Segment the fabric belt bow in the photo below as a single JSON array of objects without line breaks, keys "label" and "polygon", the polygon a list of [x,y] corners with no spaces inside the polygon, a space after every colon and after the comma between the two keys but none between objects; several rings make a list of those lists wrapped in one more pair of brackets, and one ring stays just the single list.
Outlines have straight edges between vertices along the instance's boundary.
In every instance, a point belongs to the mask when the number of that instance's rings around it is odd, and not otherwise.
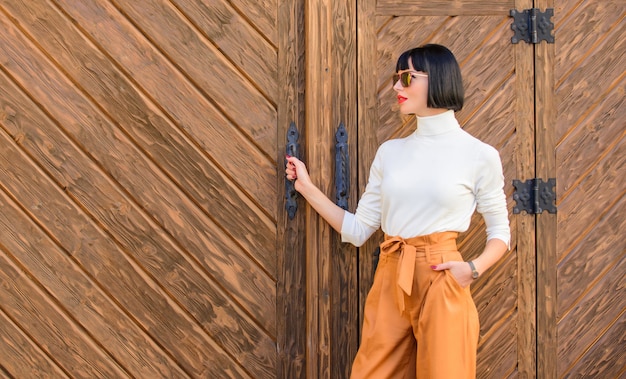
[{"label": "fabric belt bow", "polygon": [[397,281],[398,287],[398,292],[397,294],[399,306],[401,313],[405,310],[404,296],[402,292],[406,293],[409,296],[411,296],[412,291],[417,251],[416,247],[408,243],[403,239],[399,237],[394,237],[386,240],[380,245],[381,251],[388,254],[396,251],[400,252],[397,269],[398,275]]}]

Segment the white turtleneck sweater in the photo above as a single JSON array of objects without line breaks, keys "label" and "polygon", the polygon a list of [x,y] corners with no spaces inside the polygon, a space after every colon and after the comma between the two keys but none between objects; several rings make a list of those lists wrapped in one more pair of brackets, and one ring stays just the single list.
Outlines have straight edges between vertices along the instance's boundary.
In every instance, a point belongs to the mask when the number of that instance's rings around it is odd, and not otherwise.
[{"label": "white turtleneck sweater", "polygon": [[417,131],[405,138],[390,140],[380,146],[371,167],[369,181],[354,214],[346,211],[341,230],[342,240],[360,246],[380,227],[387,235],[408,238],[446,231],[465,232],[468,228],[474,211],[481,213],[485,221],[488,239],[497,238],[509,245],[510,233],[501,162],[497,150],[477,139],[461,129],[452,110],[434,116],[417,118]]}]

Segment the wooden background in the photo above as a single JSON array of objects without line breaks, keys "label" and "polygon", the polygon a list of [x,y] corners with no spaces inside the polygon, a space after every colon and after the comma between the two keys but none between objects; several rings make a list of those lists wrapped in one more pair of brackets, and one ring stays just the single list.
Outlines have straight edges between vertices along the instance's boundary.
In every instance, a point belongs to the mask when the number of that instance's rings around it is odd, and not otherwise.
[{"label": "wooden background", "polygon": [[[290,271],[294,300],[281,295],[284,272],[280,269],[295,259],[290,255],[282,261],[284,245],[276,240],[283,235],[282,188],[277,176],[279,120],[278,101],[286,102],[295,74],[279,79],[279,63],[291,59],[294,68],[296,52],[278,54],[280,44],[287,44],[292,35],[289,19],[295,7],[280,8],[288,16],[278,37],[278,4],[244,1],[26,0],[4,0],[0,2],[0,209],[0,375],[19,378],[44,376],[95,377],[227,377],[258,378],[279,376],[281,356],[298,355],[298,346],[290,352],[280,350],[304,333],[303,304],[298,267]],[[289,333],[284,325],[288,316],[300,320]],[[290,356],[284,365],[298,365],[297,357]]]},{"label": "wooden background", "polygon": [[[334,132],[341,121],[349,130],[352,174],[351,210],[365,184],[372,156],[380,142],[409,132],[413,119],[401,119],[393,109],[390,76],[399,52],[427,41],[448,44],[461,62],[468,93],[467,107],[457,115],[467,130],[498,148],[503,158],[510,210],[513,179],[557,177],[557,215],[512,215],[513,247],[503,260],[472,287],[481,318],[479,378],[626,377],[626,337],[624,171],[626,33],[624,1],[579,0],[441,1],[344,0],[287,1],[205,0],[0,0],[0,377],[271,378],[345,378],[358,345],[362,302],[370,285],[376,237],[360,250],[341,244],[335,233],[300,201],[295,220],[285,218],[282,170],[286,128],[294,120],[301,133],[301,152],[321,188],[333,198]],[[511,44],[509,8],[553,7],[556,44]],[[479,216],[474,227],[463,236],[461,247],[467,259],[478,253],[485,235]]]},{"label": "wooden background", "polygon": [[554,320],[557,338],[554,372],[560,377],[626,378],[626,238],[626,137],[626,1],[605,2],[568,0],[555,2],[555,22],[557,41],[554,56],[554,135],[558,204],[556,254],[552,281],[556,283]]}]

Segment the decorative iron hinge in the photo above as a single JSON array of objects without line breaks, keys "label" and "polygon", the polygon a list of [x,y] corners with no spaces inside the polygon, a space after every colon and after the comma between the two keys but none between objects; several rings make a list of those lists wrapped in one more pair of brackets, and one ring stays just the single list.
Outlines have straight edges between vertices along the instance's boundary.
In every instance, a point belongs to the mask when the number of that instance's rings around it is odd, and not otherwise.
[{"label": "decorative iron hinge", "polygon": [[542,179],[535,178],[523,182],[519,180],[513,180],[513,185],[515,189],[513,197],[517,204],[513,209],[513,214],[518,214],[525,210],[529,214],[541,214],[545,209],[550,213],[557,213],[556,202],[556,195],[555,191],[556,183],[556,178],[550,178],[546,183]]},{"label": "decorative iron hinge", "polygon": [[519,12],[514,9],[510,10],[510,14],[514,19],[511,28],[514,32],[514,36],[510,39],[514,45],[523,40],[528,43],[537,44],[544,40],[548,43],[554,43],[554,37],[552,34],[554,27],[551,18],[554,14],[554,8],[547,8],[545,12],[540,12],[538,8],[531,8]]}]

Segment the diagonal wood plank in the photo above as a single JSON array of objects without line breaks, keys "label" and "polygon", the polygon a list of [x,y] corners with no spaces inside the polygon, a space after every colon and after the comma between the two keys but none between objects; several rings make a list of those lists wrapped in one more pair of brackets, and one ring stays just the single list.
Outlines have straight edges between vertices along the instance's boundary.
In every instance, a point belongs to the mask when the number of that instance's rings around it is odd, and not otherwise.
[{"label": "diagonal wood plank", "polygon": [[[15,68],[23,83],[33,83],[29,80],[33,75],[39,78],[38,84],[30,88],[32,94],[40,99],[59,123],[69,128],[64,131],[81,142],[92,158],[96,157],[99,165],[135,198],[134,202],[150,213],[153,220],[158,223],[190,253],[205,270],[225,284],[233,295],[248,306],[250,310],[266,323],[268,331],[274,326],[273,320],[266,318],[275,314],[274,306],[275,284],[256,263],[251,261],[245,252],[229,239],[225,238],[219,228],[199,210],[191,206],[190,202],[169,181],[151,161],[145,159],[129,141],[89,102],[79,94],[71,84],[54,69],[39,64],[37,58],[25,58],[20,55],[12,55],[19,63]],[[75,191],[80,192],[84,182],[80,181],[73,183]],[[86,201],[89,202],[89,192],[85,191]],[[125,224],[123,217],[120,226]],[[179,212],[185,208],[188,212]],[[68,104],[66,99],[73,99]],[[28,55],[29,51],[22,52]]]},{"label": "diagonal wood plank", "polygon": [[[52,360],[33,340],[0,309],[0,344],[2,347],[0,357],[0,377],[9,378],[8,374],[2,375],[7,371],[11,372],[15,377],[21,377],[25,378],[34,375],[49,375],[58,378],[70,378],[67,373],[62,370],[57,363]],[[2,287],[6,287],[8,282],[2,277]]]},{"label": "diagonal wood plank", "polygon": [[[68,74],[116,123],[150,158],[156,162],[185,194],[191,198],[213,222],[220,225],[224,234],[235,240],[265,268],[271,275],[275,275],[275,263],[271,253],[274,249],[275,223],[265,215],[276,211],[272,206],[264,204],[262,208],[238,188],[238,184],[226,177],[219,167],[214,164],[178,129],[176,125],[139,91],[132,83],[132,78],[127,78],[113,66],[109,64],[108,59],[90,43],[63,16],[51,9],[16,7],[10,1],[6,7],[25,24],[25,28],[62,67],[82,66],[89,70],[72,70]],[[249,222],[241,223],[242,218]],[[240,230],[233,234],[231,230]]]}]

